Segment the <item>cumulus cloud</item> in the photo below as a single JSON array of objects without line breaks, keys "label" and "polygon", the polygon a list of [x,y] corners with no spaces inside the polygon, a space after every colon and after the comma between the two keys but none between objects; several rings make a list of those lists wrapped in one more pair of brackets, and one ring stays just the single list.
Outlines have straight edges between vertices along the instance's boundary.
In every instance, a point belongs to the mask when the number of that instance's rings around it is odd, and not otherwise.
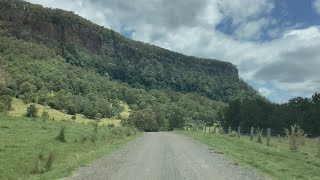
[{"label": "cumulus cloud", "polygon": [[313,5],[313,7],[316,13],[320,15],[320,0],[314,0]]},{"label": "cumulus cloud", "polygon": [[[293,27],[287,29],[283,28],[269,28],[280,26],[270,15],[274,9],[274,0],[243,0],[239,1],[227,0],[204,0],[200,1],[188,0],[141,0],[131,1],[109,0],[92,0],[88,1],[80,0],[28,0],[31,2],[41,4],[48,7],[60,8],[72,11],[96,23],[120,32],[124,29],[129,32],[132,39],[145,42],[190,55],[218,59],[231,62],[238,66],[241,76],[244,80],[259,84],[258,90],[264,95],[269,96],[273,91],[271,86],[265,87],[263,82],[273,82],[274,87],[288,94],[305,96],[320,89],[319,83],[320,75],[316,68],[320,66],[320,54],[317,50],[320,46],[320,28],[316,26],[300,29]],[[225,22],[230,22],[230,28],[234,30],[227,34],[216,27]],[[275,38],[267,41],[258,41],[265,32]]]}]

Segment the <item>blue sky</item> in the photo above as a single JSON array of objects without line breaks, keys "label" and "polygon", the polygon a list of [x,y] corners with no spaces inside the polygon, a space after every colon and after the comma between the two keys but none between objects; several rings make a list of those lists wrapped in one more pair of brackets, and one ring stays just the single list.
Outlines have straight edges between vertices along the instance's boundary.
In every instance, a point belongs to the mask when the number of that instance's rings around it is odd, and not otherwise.
[{"label": "blue sky", "polygon": [[71,11],[98,24],[114,30],[129,38],[152,44],[189,55],[217,59],[231,62],[238,67],[240,77],[273,102],[283,102],[295,96],[310,96],[320,90],[320,34],[320,0],[203,0],[199,1],[193,0],[137,0],[133,1],[115,0],[27,0],[34,3],[41,4],[47,7],[59,8]]}]

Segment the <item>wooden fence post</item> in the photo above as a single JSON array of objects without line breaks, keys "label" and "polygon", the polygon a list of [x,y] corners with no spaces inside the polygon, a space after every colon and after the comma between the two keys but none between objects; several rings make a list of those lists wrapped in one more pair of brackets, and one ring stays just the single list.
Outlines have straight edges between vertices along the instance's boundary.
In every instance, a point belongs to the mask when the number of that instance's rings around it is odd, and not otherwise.
[{"label": "wooden fence post", "polygon": [[251,127],[250,136],[250,141],[253,141],[254,127]]},{"label": "wooden fence post", "polygon": [[240,126],[238,126],[238,138],[240,138]]},{"label": "wooden fence post", "polygon": [[267,128],[267,146],[270,146],[270,142],[271,132],[271,128]]}]

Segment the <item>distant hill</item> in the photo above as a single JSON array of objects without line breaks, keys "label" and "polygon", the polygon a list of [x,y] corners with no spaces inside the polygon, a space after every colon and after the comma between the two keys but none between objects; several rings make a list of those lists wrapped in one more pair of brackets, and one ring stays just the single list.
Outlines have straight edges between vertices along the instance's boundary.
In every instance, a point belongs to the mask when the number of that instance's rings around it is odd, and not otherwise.
[{"label": "distant hill", "polygon": [[[126,102],[134,112],[150,110],[153,114],[157,111],[164,112],[164,122],[155,123],[160,127],[168,126],[169,120],[168,111],[174,106],[183,111],[184,116],[188,114],[184,121],[201,123],[205,121],[216,119],[217,109],[236,97],[259,97],[255,90],[239,79],[237,68],[230,63],[211,59],[205,59],[188,56],[144,43],[128,39],[113,31],[97,25],[71,12],[55,9],[46,8],[26,2],[17,0],[5,0],[0,2],[0,62],[3,70],[7,75],[6,80],[2,88],[3,94],[9,94],[23,99],[27,102],[34,102],[46,104],[53,108],[66,111],[70,114],[81,113],[94,119],[97,114],[110,118],[119,116],[121,110],[120,101]],[[195,113],[186,113],[192,106]]]}]

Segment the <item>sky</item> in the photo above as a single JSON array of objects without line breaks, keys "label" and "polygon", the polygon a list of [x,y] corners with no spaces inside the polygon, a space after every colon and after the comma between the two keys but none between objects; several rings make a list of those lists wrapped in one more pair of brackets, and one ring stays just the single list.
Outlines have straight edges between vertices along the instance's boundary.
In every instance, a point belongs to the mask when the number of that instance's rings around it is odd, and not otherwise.
[{"label": "sky", "polygon": [[116,31],[129,38],[159,46],[171,50],[193,56],[217,59],[233,63],[238,67],[240,77],[273,102],[284,102],[291,98],[298,96],[309,97],[316,92],[320,92],[320,0],[194,0],[137,0],[133,1],[121,0],[26,0],[30,2],[53,8],[58,8],[71,11],[97,24]]}]

